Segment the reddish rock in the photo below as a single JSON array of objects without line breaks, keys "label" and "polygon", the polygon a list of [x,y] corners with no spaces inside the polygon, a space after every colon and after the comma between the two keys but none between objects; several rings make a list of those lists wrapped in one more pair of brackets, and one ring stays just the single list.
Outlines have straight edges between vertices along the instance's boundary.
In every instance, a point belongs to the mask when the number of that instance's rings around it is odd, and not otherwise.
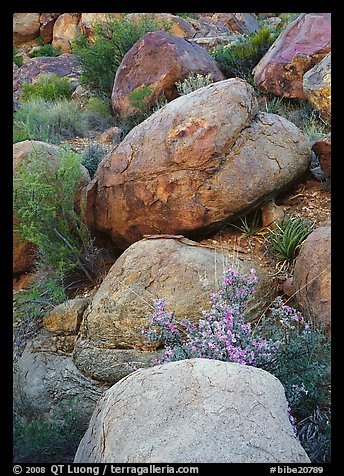
[{"label": "reddish rock", "polygon": [[257,86],[264,91],[278,96],[290,98],[306,99],[303,89],[302,79],[305,73],[323,59],[331,50],[331,13],[303,13],[289,24],[276,40],[254,69],[254,78]]},{"label": "reddish rock", "polygon": [[40,57],[29,59],[19,68],[13,72],[13,96],[15,100],[18,100],[20,95],[21,86],[23,82],[29,83],[33,83],[38,80],[38,79],[41,74],[55,74],[61,77],[66,77],[76,83],[79,79],[81,73],[81,69],[76,56],[69,54],[63,54],[56,57]]},{"label": "reddish rock", "polygon": [[143,86],[151,87],[154,91],[146,97],[146,102],[153,105],[163,92],[168,99],[173,99],[179,96],[174,82],[185,79],[191,72],[205,75],[210,74],[213,81],[219,81],[225,78],[219,67],[218,63],[201,47],[195,44],[191,44],[185,40],[171,35],[163,31],[147,33],[131,48],[124,57],[122,62],[116,73],[111,100],[113,110],[123,116],[133,113],[137,110],[131,104],[129,94]]},{"label": "reddish rock", "polygon": [[51,43],[53,39],[53,29],[56,19],[62,14],[60,13],[41,13],[40,18],[40,36],[46,44],[47,43]]},{"label": "reddish rock", "polygon": [[255,32],[258,32],[260,28],[256,18],[250,13],[215,13],[211,19],[214,22],[230,28],[233,32],[241,34],[247,34]]},{"label": "reddish rock", "polygon": [[194,28],[190,23],[190,22],[181,17],[174,15],[170,13],[130,13],[127,17],[131,22],[138,23],[142,17],[148,17],[152,18],[160,25],[163,31],[165,25],[169,25],[169,33],[175,37],[186,38],[190,38],[194,36],[196,32]]},{"label": "reddish rock", "polygon": [[272,223],[276,221],[278,221],[282,219],[284,215],[284,212],[283,207],[276,205],[275,201],[271,200],[262,206],[261,210],[262,216],[262,225],[263,227],[268,226]]},{"label": "reddish rock", "polygon": [[331,177],[331,135],[326,137],[315,142],[312,147],[313,150],[317,156],[320,162],[321,167],[327,176]]},{"label": "reddish rock", "polygon": [[23,44],[38,37],[40,32],[40,13],[13,13],[13,42],[15,46]]},{"label": "reddish rock", "polygon": [[301,176],[309,166],[311,146],[308,139],[294,124],[277,115],[258,112],[258,107],[253,88],[246,82],[237,78],[231,78],[199,89],[189,94],[173,100],[130,131],[114,151],[100,163],[94,179],[86,190],[86,221],[91,228],[111,237],[115,245],[123,249],[146,234],[173,233],[194,237],[202,231],[219,227],[224,221],[235,218],[272,198],[278,190],[286,188]]},{"label": "reddish rock", "polygon": [[293,287],[293,293],[295,293],[295,299],[298,304],[307,318],[312,320],[317,325],[324,325],[329,334],[331,330],[331,227],[320,227],[313,231],[302,244],[299,254],[296,259],[294,270]]},{"label": "reddish rock", "polygon": [[89,299],[83,298],[75,298],[67,301],[57,306],[48,313],[43,316],[43,324],[46,330],[55,334],[72,335],[78,332],[82,319],[83,314],[89,302]]}]

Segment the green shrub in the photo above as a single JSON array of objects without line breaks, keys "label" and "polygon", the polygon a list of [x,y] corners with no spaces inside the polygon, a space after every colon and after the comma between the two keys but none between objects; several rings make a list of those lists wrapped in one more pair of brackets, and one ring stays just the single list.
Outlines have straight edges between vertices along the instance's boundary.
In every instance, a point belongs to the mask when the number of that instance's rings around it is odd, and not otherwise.
[{"label": "green shrub", "polygon": [[50,74],[46,75],[41,75],[36,83],[22,83],[21,93],[20,97],[21,101],[29,101],[35,99],[43,99],[47,101],[53,101],[61,99],[70,99],[72,94],[71,84],[68,78],[64,77],[60,77],[55,74]]},{"label": "green shrub", "polygon": [[309,223],[300,218],[297,218],[288,216],[284,216],[273,228],[269,230],[268,241],[271,247],[273,255],[278,259],[290,262],[294,260],[297,251],[302,243],[313,230],[314,224]]},{"label": "green shrub", "polygon": [[76,408],[76,402],[71,401],[61,407],[61,414],[58,419],[56,416],[49,420],[36,416],[27,421],[22,418],[18,417],[14,420],[14,434],[13,459],[15,463],[25,463],[29,461],[31,463],[61,463],[68,462],[72,463],[76,451],[82,437],[86,429],[86,425],[80,424],[77,417]]},{"label": "green shrub", "polygon": [[[152,18],[146,16],[141,18],[138,24],[131,22],[126,16],[121,19],[113,18],[109,18],[104,22],[94,22],[94,31],[95,35],[94,42],[89,42],[85,36],[80,34],[72,43],[72,52],[79,57],[82,70],[81,78],[81,83],[87,87],[91,88],[98,96],[105,98],[110,98],[116,72],[124,56],[141,37],[146,33],[163,29],[161,24]],[[167,24],[164,29],[168,29]]]},{"label": "green shrub", "polygon": [[92,281],[88,265],[83,258],[83,251],[90,240],[89,233],[75,209],[75,198],[82,175],[81,166],[81,156],[65,146],[57,152],[56,159],[52,160],[49,156],[35,152],[30,155],[29,162],[20,164],[14,177],[13,186],[13,208],[18,218],[19,222],[15,230],[21,237],[37,246],[43,260],[54,268],[59,275],[76,268],[82,270],[88,280]]},{"label": "green shrub", "polygon": [[82,164],[86,167],[90,174],[92,179],[97,169],[99,164],[105,157],[106,153],[106,149],[99,143],[91,143],[81,152],[82,158]]},{"label": "green shrub", "polygon": [[277,37],[277,33],[273,33],[270,28],[263,28],[258,32],[247,35],[243,35],[238,40],[227,45],[220,45],[213,49],[210,54],[218,61],[223,72],[227,78],[235,77],[239,77],[244,79],[251,74],[252,70],[267,51]]},{"label": "green shrub", "polygon": [[60,55],[61,55],[61,51],[60,47],[55,47],[51,44],[45,44],[35,49],[27,55],[31,58],[38,57],[56,57]]},{"label": "green shrub", "polygon": [[62,140],[77,137],[90,137],[96,133],[100,133],[113,124],[113,118],[110,116],[106,116],[88,107],[81,108],[77,101],[62,100],[58,101],[47,101],[39,99],[26,102],[14,115],[13,128],[13,141],[14,143],[24,140],[39,140],[55,144],[59,144]]},{"label": "green shrub", "polygon": [[176,86],[178,91],[181,96],[188,94],[198,89],[209,85],[214,82],[212,79],[210,74],[206,75],[196,74],[191,73],[185,80],[176,82]]},{"label": "green shrub", "polygon": [[17,51],[14,47],[13,54],[13,62],[19,67],[21,67],[22,66],[24,61],[22,56],[17,54]]}]

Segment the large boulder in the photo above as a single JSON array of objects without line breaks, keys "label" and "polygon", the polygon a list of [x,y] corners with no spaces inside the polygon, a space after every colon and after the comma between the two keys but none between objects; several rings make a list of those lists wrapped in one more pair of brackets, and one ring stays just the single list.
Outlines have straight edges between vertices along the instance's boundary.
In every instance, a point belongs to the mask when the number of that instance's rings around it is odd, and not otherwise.
[{"label": "large boulder", "polygon": [[19,46],[28,42],[34,39],[39,36],[40,32],[40,13],[13,13],[13,43],[15,46]]},{"label": "large boulder", "polygon": [[249,366],[206,359],[189,359],[136,371],[107,390],[98,402],[87,430],[80,443],[73,463],[251,463],[311,463],[295,435],[288,416],[288,406],[283,387],[279,380],[264,370]]},{"label": "large boulder", "polygon": [[331,330],[331,226],[317,228],[306,238],[301,247],[295,263],[293,282],[293,293],[295,293],[295,299],[305,316],[310,319],[317,325],[322,325],[329,334]]},{"label": "large boulder", "polygon": [[315,109],[319,111],[322,117],[326,120],[330,120],[331,116],[331,53],[329,53],[316,65],[305,73],[303,77],[303,90],[309,102]]},{"label": "large boulder", "polygon": [[75,39],[76,35],[80,32],[79,21],[82,13],[64,13],[58,17],[54,24],[53,29],[53,34],[52,45],[55,47],[59,47],[62,53],[71,53],[71,41]]},{"label": "large boulder", "polygon": [[253,70],[255,82],[258,87],[264,91],[277,96],[291,98],[306,99],[303,89],[302,79],[305,73],[323,59],[331,50],[331,13],[302,13],[286,27]]},{"label": "large boulder", "polygon": [[19,99],[22,84],[25,82],[30,84],[36,82],[42,74],[55,74],[60,77],[67,77],[75,86],[79,81],[81,70],[77,57],[70,54],[63,54],[56,57],[40,57],[29,59],[19,68],[13,73],[13,96],[15,100]]},{"label": "large boulder", "polygon": [[[140,332],[140,328],[148,326],[148,315],[152,312],[154,299],[165,298],[168,304],[168,310],[174,311],[177,320],[187,318],[196,323],[202,315],[202,310],[209,309],[210,293],[218,288],[223,279],[223,272],[228,263],[234,262],[234,267],[246,274],[252,267],[256,268],[259,281],[256,292],[248,309],[248,314],[252,317],[257,317],[275,297],[276,285],[258,263],[237,258],[216,248],[209,248],[180,236],[172,237],[157,236],[141,240],[130,247],[121,255],[112,267],[97,291],[84,315],[74,353],[74,362],[83,373],[97,379],[113,383],[123,377],[142,358],[147,362],[155,356],[152,352],[156,348],[156,344],[148,343]],[[119,366],[126,355],[126,365]]]},{"label": "large boulder", "polygon": [[102,161],[94,178],[86,192],[85,220],[90,228],[109,236],[117,247],[124,249],[147,234],[169,233],[186,235],[190,238],[198,238],[201,232],[213,230],[228,220],[232,220],[264,202],[296,181],[307,170],[311,156],[309,140],[294,124],[276,114],[258,113],[258,107],[253,88],[244,80],[234,78],[209,85],[172,101],[129,132],[119,146]]},{"label": "large boulder", "polygon": [[[102,394],[108,387],[84,376],[75,366],[70,355],[64,355],[58,352],[48,352],[35,348],[34,340],[29,340],[22,354],[16,362],[13,380],[14,388],[13,396],[15,413],[22,416],[32,415],[34,414],[47,417],[60,416],[61,407],[72,401],[74,406],[76,424],[87,424],[97,401]],[[35,338],[40,339],[39,335]]]},{"label": "large boulder", "polygon": [[184,80],[190,73],[206,75],[209,73],[214,82],[226,79],[219,67],[218,63],[209,55],[205,49],[182,38],[178,38],[163,31],[146,33],[125,55],[116,73],[111,99],[111,103],[113,110],[123,116],[131,114],[138,110],[130,101],[130,94],[146,85],[153,90],[145,97],[146,104],[154,104],[159,96],[164,93],[169,100],[179,96],[174,82]]}]

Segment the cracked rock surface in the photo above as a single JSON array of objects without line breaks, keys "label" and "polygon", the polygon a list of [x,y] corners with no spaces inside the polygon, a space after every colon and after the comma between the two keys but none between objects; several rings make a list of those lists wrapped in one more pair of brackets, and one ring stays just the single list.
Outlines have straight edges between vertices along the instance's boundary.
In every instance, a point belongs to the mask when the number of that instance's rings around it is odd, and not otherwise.
[{"label": "cracked rock surface", "polygon": [[283,387],[279,380],[264,370],[238,364],[205,359],[190,359],[139,370],[123,379],[106,391],[98,402],[87,430],[81,441],[74,459],[74,463],[215,463],[228,462],[251,463],[306,463],[310,461],[294,434],[288,417],[287,404]]}]

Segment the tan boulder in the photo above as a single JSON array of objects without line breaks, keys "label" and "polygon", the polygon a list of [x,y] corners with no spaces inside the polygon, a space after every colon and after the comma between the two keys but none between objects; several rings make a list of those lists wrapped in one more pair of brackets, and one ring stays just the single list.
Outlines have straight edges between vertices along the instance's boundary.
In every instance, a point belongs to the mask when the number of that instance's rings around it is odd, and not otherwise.
[{"label": "tan boulder", "polygon": [[184,39],[173,36],[163,31],[145,33],[125,55],[116,73],[111,99],[111,104],[114,111],[122,116],[130,115],[138,110],[132,103],[130,96],[134,91],[139,92],[141,87],[150,87],[151,91],[144,100],[147,104],[153,105],[160,95],[164,94],[170,100],[179,96],[175,83],[186,78],[191,73],[206,75],[210,74],[213,81],[219,81],[225,78],[219,67],[218,63],[200,46],[190,43]]},{"label": "tan boulder", "polygon": [[43,316],[43,326],[49,331],[56,334],[75,334],[78,332],[81,322],[83,314],[88,304],[89,300],[85,298],[76,298],[60,304]]},{"label": "tan boulder", "polygon": [[260,31],[260,28],[257,20],[252,13],[215,13],[211,18],[212,22],[220,24],[229,28],[235,33],[243,34],[247,34]]},{"label": "tan boulder", "polygon": [[159,26],[160,24],[163,30],[165,25],[169,26],[169,30],[170,34],[176,37],[183,38],[190,38],[194,36],[196,32],[194,28],[188,21],[183,18],[173,14],[169,13],[131,13],[126,16],[130,21],[134,23],[139,23],[140,19],[145,17],[154,19]]},{"label": "tan boulder", "polygon": [[311,154],[309,140],[294,124],[277,115],[259,112],[253,88],[246,82],[235,77],[227,80],[214,83],[172,101],[129,132],[117,148],[102,161],[92,182],[86,190],[85,220],[90,228],[110,237],[117,248],[124,249],[147,234],[169,233],[186,235],[190,238],[200,237],[205,231],[213,231],[227,221],[232,220],[265,202],[296,181],[306,170],[310,162]]},{"label": "tan boulder", "polygon": [[313,231],[302,244],[299,254],[296,259],[294,270],[293,289],[296,301],[301,308],[306,317],[312,320],[315,324],[324,326],[327,332],[331,333],[331,227],[320,227]]},{"label": "tan boulder", "polygon": [[46,44],[47,43],[51,43],[53,39],[53,29],[56,19],[62,14],[60,13],[41,13],[40,18],[40,36]]},{"label": "tan boulder", "polygon": [[97,22],[101,23],[110,19],[115,18],[119,19],[123,18],[123,13],[81,13],[80,24],[79,24],[81,32],[89,39],[94,39],[95,36],[94,31],[94,23]]},{"label": "tan boulder", "polygon": [[305,73],[318,63],[328,54],[331,49],[331,13],[302,13],[285,28],[253,70],[255,83],[258,87],[264,91],[274,95],[289,98],[306,99],[303,89],[302,79]]},{"label": "tan boulder", "polygon": [[319,111],[322,117],[330,122],[331,114],[331,53],[329,53],[316,65],[305,73],[303,77],[303,89],[304,93],[312,107]]},{"label": "tan boulder", "polygon": [[24,44],[38,37],[40,33],[40,13],[13,13],[13,42],[15,46],[20,46],[18,45]]},{"label": "tan boulder", "polygon": [[191,359],[172,362],[147,369],[140,369],[107,390],[97,404],[86,432],[80,443],[74,459],[74,463],[146,463],[253,463],[310,463],[310,459],[295,436],[288,414],[288,404],[283,386],[277,378],[264,370],[250,366],[207,359]]},{"label": "tan boulder", "polygon": [[168,310],[174,311],[177,320],[187,318],[196,323],[201,316],[201,311],[209,308],[210,293],[217,289],[222,281],[224,268],[230,264],[243,273],[248,273],[252,267],[256,268],[259,281],[256,292],[248,307],[248,314],[253,317],[258,316],[275,297],[276,284],[261,267],[257,262],[244,260],[215,248],[204,246],[183,237],[169,237],[159,236],[144,239],[134,244],[121,255],[112,267],[94,296],[92,301],[84,315],[74,354],[74,362],[84,374],[100,380],[115,381],[123,377],[124,371],[128,372],[130,368],[120,368],[118,358],[127,358],[126,365],[130,364],[131,359],[145,358],[147,363],[155,356],[153,352],[157,347],[155,343],[148,343],[140,332],[140,328],[147,326],[154,299],[165,298],[168,304]]},{"label": "tan boulder", "polygon": [[62,53],[71,53],[70,41],[75,39],[76,35],[80,30],[79,26],[79,22],[81,14],[79,13],[62,13],[57,19],[54,24],[53,31],[53,35],[52,46],[60,48]]}]

